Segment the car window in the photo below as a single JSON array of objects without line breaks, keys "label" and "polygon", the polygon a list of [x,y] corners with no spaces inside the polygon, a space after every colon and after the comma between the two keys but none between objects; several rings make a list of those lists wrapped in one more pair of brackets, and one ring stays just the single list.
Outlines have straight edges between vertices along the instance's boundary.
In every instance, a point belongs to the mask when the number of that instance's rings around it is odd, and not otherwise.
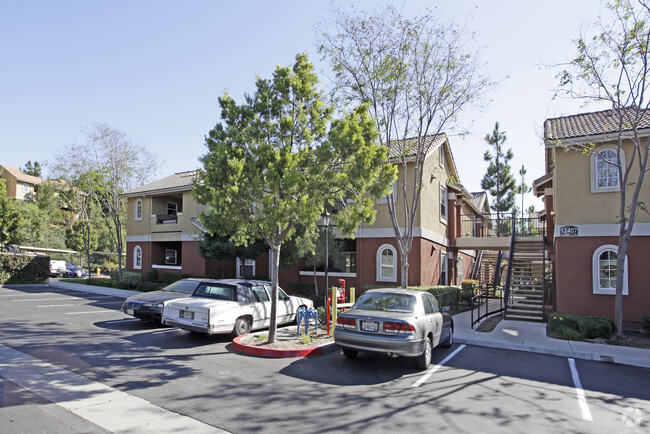
[{"label": "car window", "polygon": [[429,297],[424,296],[423,298],[423,302],[425,311],[425,314],[430,314],[435,313],[435,311],[433,306]]},{"label": "car window", "polygon": [[[281,301],[285,301],[289,299],[289,297],[279,286],[278,289],[278,300]],[[265,285],[266,291],[267,289],[268,294],[272,294],[272,286],[270,285]]]},{"label": "car window", "polygon": [[252,303],[253,298],[249,287],[248,287],[241,286],[237,288],[237,301],[245,303]]},{"label": "car window", "polygon": [[416,300],[414,296],[407,294],[391,293],[365,292],[357,301],[353,307],[357,309],[381,311],[414,312],[416,303]]},{"label": "car window", "polygon": [[234,301],[236,300],[235,293],[235,288],[229,286],[221,285],[205,284],[201,284],[196,290],[193,294],[193,296],[212,298],[216,299]]},{"label": "car window", "polygon": [[179,280],[167,286],[162,289],[164,291],[168,291],[179,292],[189,294],[193,293],[198,286],[199,282],[191,280]]},{"label": "car window", "polygon": [[259,302],[266,302],[270,301],[269,295],[264,287],[265,286],[255,286],[250,288],[253,295],[254,301]]}]

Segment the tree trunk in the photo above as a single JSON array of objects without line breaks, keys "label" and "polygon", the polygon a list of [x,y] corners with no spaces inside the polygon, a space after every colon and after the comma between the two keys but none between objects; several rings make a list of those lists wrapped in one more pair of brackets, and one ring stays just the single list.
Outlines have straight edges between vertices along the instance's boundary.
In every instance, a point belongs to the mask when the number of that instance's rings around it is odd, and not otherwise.
[{"label": "tree trunk", "polygon": [[270,320],[268,342],[270,344],[274,343],[276,338],[277,322],[277,311],[278,289],[278,280],[280,257],[280,245],[272,245],[272,255],[271,280],[272,284],[271,305]]},{"label": "tree trunk", "polygon": [[402,260],[401,269],[401,287],[405,289],[408,287],[408,271],[409,267],[408,258],[408,253],[406,254],[401,254],[401,262]]}]

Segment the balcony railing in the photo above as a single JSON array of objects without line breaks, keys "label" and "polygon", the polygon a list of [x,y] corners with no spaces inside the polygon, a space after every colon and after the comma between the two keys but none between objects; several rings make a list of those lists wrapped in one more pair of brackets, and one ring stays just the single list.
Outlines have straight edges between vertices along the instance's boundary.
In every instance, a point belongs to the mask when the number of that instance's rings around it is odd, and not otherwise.
[{"label": "balcony railing", "polygon": [[514,228],[517,236],[531,236],[535,237],[542,236],[544,229],[544,222],[536,217],[513,218],[513,213],[486,213],[481,215],[461,216],[461,227],[460,238],[467,238],[474,237],[478,238],[493,237],[511,237]]},{"label": "balcony railing", "polygon": [[176,215],[163,214],[161,215],[156,215],[156,223],[157,225],[166,224],[170,224],[177,223],[178,221],[178,216]]}]

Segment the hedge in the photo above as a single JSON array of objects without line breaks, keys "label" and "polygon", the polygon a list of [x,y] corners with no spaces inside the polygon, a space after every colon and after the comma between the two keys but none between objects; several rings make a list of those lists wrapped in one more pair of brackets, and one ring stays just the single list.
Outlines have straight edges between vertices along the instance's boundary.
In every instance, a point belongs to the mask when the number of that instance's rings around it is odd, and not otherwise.
[{"label": "hedge", "polygon": [[551,330],[561,333],[564,338],[570,340],[592,339],[599,338],[610,339],[614,331],[614,322],[606,317],[592,316],[584,316],[573,314],[565,314],[554,312],[549,317],[549,326]]},{"label": "hedge", "polygon": [[50,272],[50,256],[21,254],[0,252],[0,284],[39,284],[46,283]]}]

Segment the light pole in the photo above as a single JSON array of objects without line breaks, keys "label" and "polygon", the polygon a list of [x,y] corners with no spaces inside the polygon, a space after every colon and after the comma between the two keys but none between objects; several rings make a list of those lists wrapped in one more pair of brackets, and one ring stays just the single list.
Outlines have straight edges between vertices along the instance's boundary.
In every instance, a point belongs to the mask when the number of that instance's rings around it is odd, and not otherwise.
[{"label": "light pole", "polygon": [[327,310],[327,301],[329,288],[328,287],[328,258],[329,254],[328,249],[328,241],[329,235],[328,233],[330,224],[330,220],[331,214],[326,210],[321,214],[321,218],[318,220],[317,225],[320,228],[324,228],[325,230],[325,282],[324,305]]}]

